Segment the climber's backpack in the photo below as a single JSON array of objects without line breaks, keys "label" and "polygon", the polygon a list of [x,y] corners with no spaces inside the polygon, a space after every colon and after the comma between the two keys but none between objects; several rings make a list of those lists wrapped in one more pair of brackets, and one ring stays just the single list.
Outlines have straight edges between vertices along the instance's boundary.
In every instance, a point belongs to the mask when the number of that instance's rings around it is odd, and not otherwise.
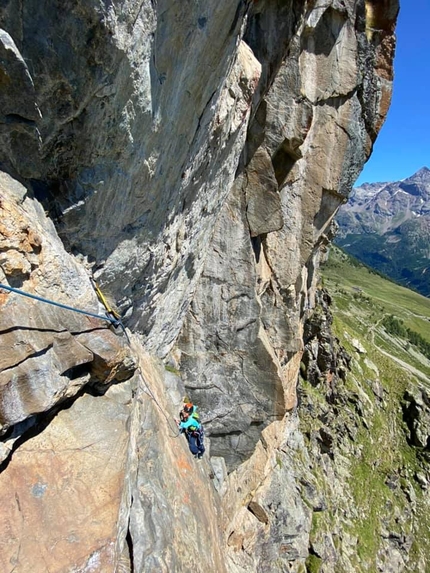
[{"label": "climber's backpack", "polygon": [[[195,419],[198,425],[189,427],[189,432],[196,437],[203,438],[204,433],[203,426],[200,421],[200,417],[196,406],[191,403],[186,403],[184,406],[183,411],[189,414],[192,419]],[[183,418],[181,414],[181,420]]]}]

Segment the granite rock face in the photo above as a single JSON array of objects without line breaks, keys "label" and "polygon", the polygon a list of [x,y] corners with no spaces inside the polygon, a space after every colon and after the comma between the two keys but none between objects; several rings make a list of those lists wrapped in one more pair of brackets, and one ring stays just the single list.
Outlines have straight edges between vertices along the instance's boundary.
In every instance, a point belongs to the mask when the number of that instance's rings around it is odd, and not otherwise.
[{"label": "granite rock face", "polygon": [[131,571],[139,573],[181,571],[213,571],[226,572],[222,530],[220,526],[222,511],[219,495],[211,483],[212,472],[207,455],[201,460],[194,459],[189,450],[185,436],[179,434],[173,419],[181,405],[183,386],[179,376],[166,370],[161,362],[139,351],[139,342],[133,338],[133,349],[139,356],[139,370],[140,378],[137,389],[136,414],[132,428],[132,437],[135,441],[131,454],[133,472],[129,472],[128,479],[130,493],[129,528]]},{"label": "granite rock face", "polygon": [[[60,233],[69,250],[82,253],[94,263],[99,281],[114,294],[121,309],[130,313],[130,326],[148,336],[148,346],[162,355],[172,343],[180,326],[180,317],[197,279],[217,213],[232,183],[245,138],[252,97],[259,80],[261,65],[241,38],[246,8],[244,2],[188,3],[186,9],[178,2],[154,3],[147,0],[137,5],[133,2],[103,3],[96,7],[85,1],[65,10],[68,16],[63,18],[63,2],[26,4],[18,22],[14,1],[0,11],[0,17],[18,46],[22,59],[33,57],[31,72],[42,117],[38,125],[42,142],[37,164],[30,176],[35,193],[58,220]],[[9,150],[4,147],[4,163],[13,165]]]},{"label": "granite rock face", "polygon": [[[19,12],[15,0],[0,7],[0,21],[14,45],[13,55],[3,62],[3,73],[18,90],[28,92],[25,114],[7,89],[4,96],[7,107],[18,106],[12,114],[33,120],[40,135],[40,149],[28,155],[33,135],[21,134],[23,147],[2,145],[2,162],[16,174],[27,178],[35,194],[54,218],[67,249],[87,256],[100,282],[113,293],[120,308],[129,315],[129,326],[145,335],[148,347],[164,356],[177,336],[183,316],[201,273],[216,217],[230,189],[240,160],[240,172],[250,163],[246,176],[250,220],[258,187],[272,185],[265,204],[272,221],[264,226],[251,221],[252,236],[266,236],[266,257],[287,288],[296,283],[336,207],[345,199],[368,154],[389,102],[381,93],[391,85],[388,45],[392,47],[395,18],[389,19],[367,39],[368,23],[364,4],[331,2],[308,5],[301,2],[244,2],[188,3],[186,9],[177,2],[101,3],[97,7],[84,1],[65,8],[60,0],[53,3],[29,2]],[[5,122],[5,137],[16,138],[18,126]],[[283,254],[291,250],[300,255],[296,258]],[[397,3],[388,3],[395,14]]]},{"label": "granite rock face", "polygon": [[125,489],[128,436],[126,429],[130,415],[131,386],[128,382],[120,386],[112,386],[104,396],[80,396],[71,409],[60,412],[45,429],[33,436],[17,449],[6,470],[0,474],[0,496],[4,510],[0,526],[3,539],[7,540],[0,553],[0,563],[2,571],[31,571],[43,573],[47,571],[70,571],[74,570],[113,572],[118,559],[119,547],[118,540],[121,523],[118,519],[121,501]]},{"label": "granite rock face", "polygon": [[[397,0],[387,0],[383,14],[375,2],[274,0],[119,2],[7,0],[0,7],[0,140],[1,186],[0,267],[4,284],[98,314],[104,314],[89,277],[94,277],[120,310],[129,338],[104,322],[1,291],[3,353],[0,376],[0,422],[2,426],[0,492],[6,508],[2,537],[9,537],[0,562],[17,572],[46,570],[102,572],[303,571],[307,565],[312,512],[303,497],[300,483],[311,464],[298,424],[296,383],[303,352],[303,324],[314,306],[319,259],[330,236],[330,223],[368,156],[389,107]],[[186,391],[198,403],[207,432],[208,459],[194,460],[172,420]],[[312,509],[319,507],[318,485],[309,483]],[[64,527],[59,506],[63,482],[67,509]],[[34,546],[42,547],[40,560],[34,557]],[[326,571],[332,571],[328,552]]]},{"label": "granite rock face", "polygon": [[310,464],[302,436],[297,427],[298,420],[296,416],[289,416],[287,424],[276,422],[265,429],[252,457],[229,476],[225,486],[226,490],[223,501],[228,519],[225,525],[227,563],[230,571],[234,573],[243,573],[247,571],[260,571],[264,572],[290,570],[298,573],[304,570],[308,549],[312,512],[308,505],[303,501],[298,480],[301,473]]},{"label": "granite rock face", "polygon": [[430,442],[430,399],[428,391],[424,388],[417,388],[405,393],[403,408],[404,414],[404,418],[410,432],[410,441],[413,445],[424,449],[428,449]]},{"label": "granite rock face", "polygon": [[[2,353],[0,365],[0,414],[1,434],[7,437],[2,445],[1,458],[7,455],[17,437],[28,428],[29,419],[34,423],[38,415],[51,409],[75,395],[84,387],[124,380],[132,376],[135,366],[133,357],[124,342],[108,328],[108,321],[74,312],[2,289],[0,297],[1,313],[0,328],[3,347],[8,350]],[[51,301],[104,316],[86,270],[66,253],[52,223],[39,204],[28,197],[24,187],[2,172],[0,178],[0,271],[2,284]]]},{"label": "granite rock face", "polygon": [[[189,390],[208,412],[209,430],[215,435],[214,452],[227,458],[231,468],[248,456],[262,427],[296,405],[296,381],[303,348],[302,322],[313,307],[319,257],[331,235],[330,223],[336,210],[345,200],[370,148],[386,104],[378,88],[390,78],[380,72],[378,56],[382,41],[390,43],[392,23],[366,41],[366,15],[351,3],[316,3],[312,11],[307,12],[302,4],[258,1],[250,13],[244,37],[258,59],[263,62],[261,79],[254,99],[246,146],[242,155],[237,178],[217,222],[212,245],[178,344],[183,353],[182,365]],[[244,399],[234,406],[234,388],[238,388]],[[263,379],[266,389],[262,398],[257,387]],[[249,391],[255,396],[251,402],[246,395]],[[369,69],[369,57],[377,68]],[[240,427],[240,437],[234,430]]]}]

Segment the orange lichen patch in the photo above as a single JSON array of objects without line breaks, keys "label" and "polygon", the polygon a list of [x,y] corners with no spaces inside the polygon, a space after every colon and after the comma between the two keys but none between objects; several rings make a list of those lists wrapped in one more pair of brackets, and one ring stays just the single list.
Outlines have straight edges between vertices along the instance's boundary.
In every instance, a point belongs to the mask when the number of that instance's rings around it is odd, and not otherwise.
[{"label": "orange lichen patch", "polygon": [[24,276],[29,274],[31,270],[31,266],[27,258],[23,254],[18,251],[11,249],[2,254],[0,261],[1,267],[6,276],[11,276],[19,274]]},{"label": "orange lichen patch", "polygon": [[294,551],[294,546],[291,544],[284,543],[280,545],[279,552],[282,553],[290,553],[293,549]]},{"label": "orange lichen patch", "polygon": [[[108,412],[102,408],[96,431],[88,426],[87,420],[101,408],[94,398],[86,397],[81,403],[81,415],[71,409],[59,415],[52,424],[50,429],[27,441],[0,476],[0,498],[2,506],[2,517],[0,521],[1,538],[7,540],[0,553],[0,571],[31,571],[35,573],[50,571],[113,571],[114,546],[120,502],[124,486],[124,470],[128,437],[126,429],[126,415],[112,419],[112,411]],[[94,487],[94,475],[97,475],[97,487]]]},{"label": "orange lichen patch", "polygon": [[42,245],[42,241],[40,237],[29,225],[23,218],[22,213],[19,209],[3,201],[0,207],[0,248],[5,249],[12,248],[24,253],[38,252]]},{"label": "orange lichen patch", "polygon": [[372,137],[368,134],[366,134],[365,149],[366,158],[368,158],[370,155],[372,151],[373,147],[373,141]]},{"label": "orange lichen patch", "polygon": [[39,249],[41,247],[42,243],[41,239],[35,231],[27,226],[22,228],[23,235],[20,239],[20,245],[23,251],[28,252],[32,252]]},{"label": "orange lichen patch", "polygon": [[285,410],[289,411],[295,408],[297,404],[297,393],[296,389],[297,385],[297,378],[300,366],[300,364],[303,352],[299,351],[286,365],[283,372],[284,376],[284,388]]},{"label": "orange lichen patch", "polygon": [[393,65],[396,42],[394,35],[386,35],[377,47],[375,51],[375,66],[376,72],[380,78],[391,82],[394,76]]},{"label": "orange lichen patch", "polygon": [[181,472],[182,473],[191,472],[192,470],[191,465],[189,461],[185,456],[185,455],[181,453],[178,458],[176,462],[178,468]]}]

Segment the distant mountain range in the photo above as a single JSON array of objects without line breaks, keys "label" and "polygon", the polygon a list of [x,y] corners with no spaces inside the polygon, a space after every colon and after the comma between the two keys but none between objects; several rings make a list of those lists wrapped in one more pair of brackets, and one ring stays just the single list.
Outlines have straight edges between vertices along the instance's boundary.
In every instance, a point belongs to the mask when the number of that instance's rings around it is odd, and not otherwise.
[{"label": "distant mountain range", "polygon": [[410,177],[399,182],[366,183],[352,190],[348,203],[341,207],[336,218],[339,230],[335,243],[366,264],[402,284],[417,291],[426,296],[430,296],[430,168],[424,167]]}]

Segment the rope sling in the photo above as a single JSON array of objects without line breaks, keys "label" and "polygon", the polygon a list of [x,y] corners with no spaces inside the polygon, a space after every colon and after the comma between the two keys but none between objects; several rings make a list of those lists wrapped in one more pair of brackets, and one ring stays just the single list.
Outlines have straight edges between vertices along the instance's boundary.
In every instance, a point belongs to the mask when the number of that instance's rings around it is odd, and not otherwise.
[{"label": "rope sling", "polygon": [[[94,287],[99,298],[109,313],[116,317],[114,318],[104,315],[100,315],[47,299],[33,294],[28,293],[19,289],[0,283],[0,288],[14,293],[23,296],[67,310],[71,311],[110,322],[115,327],[120,326],[125,334],[127,341],[130,347],[130,341],[124,326],[118,313],[110,307],[95,281],[93,281]],[[171,424],[169,418],[149,387],[146,382],[139,364],[138,369],[144,385],[147,391],[146,393],[153,399],[165,418],[171,431],[176,434],[175,430]],[[179,433],[173,436],[178,437]]]}]

